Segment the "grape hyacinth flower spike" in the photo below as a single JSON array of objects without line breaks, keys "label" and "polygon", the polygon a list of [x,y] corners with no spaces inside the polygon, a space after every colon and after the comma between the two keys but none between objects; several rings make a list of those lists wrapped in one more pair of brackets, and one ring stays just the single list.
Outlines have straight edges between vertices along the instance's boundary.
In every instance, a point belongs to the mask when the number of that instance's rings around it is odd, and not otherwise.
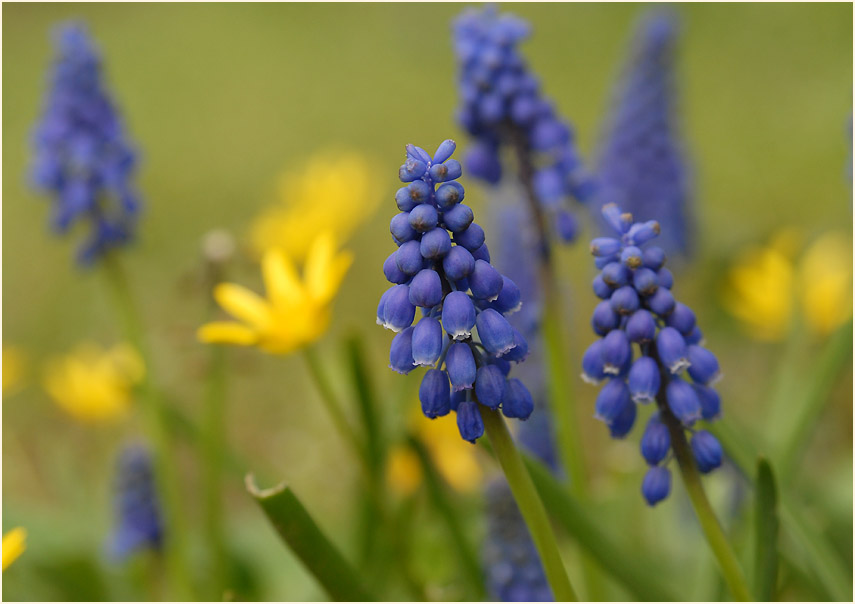
[{"label": "grape hyacinth flower spike", "polygon": [[51,226],[58,233],[67,233],[76,221],[89,223],[90,235],[79,249],[78,260],[85,265],[91,264],[111,249],[125,245],[134,235],[140,202],[132,181],[136,167],[136,153],[127,139],[123,123],[104,82],[100,54],[83,25],[73,23],[62,26],[56,33],[57,55],[50,73],[49,87],[40,121],[34,131],[32,142],[35,155],[31,170],[31,180],[35,188],[48,194],[53,202]]},{"label": "grape hyacinth flower spike", "polygon": [[117,520],[117,527],[112,537],[109,548],[112,555],[120,559],[124,558],[135,552],[147,548],[160,551],[163,537],[163,529],[159,502],[156,491],[152,461],[149,453],[146,448],[140,445],[132,445],[126,447],[120,454],[117,467],[115,504]]},{"label": "grape hyacinth flower spike", "polygon": [[551,215],[559,237],[565,241],[573,241],[578,231],[578,226],[568,204],[570,197],[583,202],[591,197],[592,181],[585,171],[577,151],[571,126],[557,114],[554,103],[543,94],[538,78],[532,73],[517,47],[530,34],[530,25],[512,14],[498,14],[496,8],[491,5],[480,10],[468,9],[454,22],[454,40],[458,66],[458,84],[461,101],[456,118],[461,126],[474,139],[464,162],[469,173],[492,185],[499,184],[503,175],[502,149],[511,149],[516,153],[521,180],[533,189],[530,193],[537,198],[541,211]]},{"label": "grape hyacinth flower spike", "polygon": [[[403,375],[420,366],[428,367],[421,384],[419,394],[424,414],[431,419],[456,411],[459,431],[464,439],[474,443],[484,432],[480,406],[501,410],[509,418],[527,419],[533,410],[532,397],[520,380],[508,377],[512,362],[518,363],[525,359],[527,345],[522,335],[508,323],[506,316],[520,307],[519,288],[492,266],[483,229],[473,221],[473,211],[463,204],[465,191],[457,180],[463,171],[460,163],[451,157],[456,147],[454,141],[446,139],[432,156],[419,147],[408,144],[406,162],[400,167],[399,178],[405,184],[394,196],[400,213],[392,218],[389,229],[398,248],[384,261],[383,272],[392,285],[382,296],[377,311],[377,323],[397,333],[390,348],[390,367]],[[414,326],[417,308],[421,308],[420,317]]]},{"label": "grape hyacinth flower spike", "polygon": [[657,221],[634,222],[631,214],[621,212],[615,204],[603,206],[603,217],[619,236],[593,239],[591,247],[599,273],[594,280],[594,292],[602,300],[595,309],[592,319],[593,330],[601,337],[588,348],[582,362],[584,380],[594,384],[605,382],[596,400],[595,417],[607,424],[613,437],[622,438],[628,434],[636,419],[637,405],[655,402],[657,409],[649,418],[641,442],[641,454],[650,467],[642,485],[642,493],[651,506],[666,498],[670,492],[671,478],[667,465],[675,427],[682,438],[688,431],[695,464],[702,473],[710,472],[722,464],[722,447],[711,433],[695,428],[698,420],[713,421],[720,415],[720,398],[712,386],[720,376],[719,365],[715,355],[702,346],[702,336],[692,309],[674,299],[671,289],[674,280],[665,265],[665,254],[660,247],[645,245],[660,234]]}]

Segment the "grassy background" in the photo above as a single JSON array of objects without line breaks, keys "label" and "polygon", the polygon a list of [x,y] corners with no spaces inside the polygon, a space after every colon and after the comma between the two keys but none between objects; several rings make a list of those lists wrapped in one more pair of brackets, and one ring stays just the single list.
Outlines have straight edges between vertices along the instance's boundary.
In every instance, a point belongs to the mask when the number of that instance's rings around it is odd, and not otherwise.
[{"label": "grassy background", "polygon": [[[30,386],[3,404],[3,530],[22,524],[30,530],[29,551],[4,577],[6,599],[93,598],[100,580],[108,597],[139,597],[122,578],[140,569],[117,569],[100,561],[100,549],[111,524],[109,485],[115,447],[135,432],[134,424],[104,429],[76,426],[49,401],[38,385],[40,362],[86,338],[111,344],[118,336],[100,274],[73,266],[71,238],[56,239],[46,231],[48,204],[27,188],[28,136],[38,116],[51,52],[49,28],[66,18],[84,19],[103,50],[108,80],[143,157],[138,181],[147,202],[137,245],[127,253],[127,265],[150,328],[159,380],[187,415],[199,415],[202,393],[198,379],[208,355],[192,334],[206,313],[206,291],[200,286],[202,236],[212,228],[226,227],[242,238],[254,213],[273,200],[278,173],[299,165],[309,153],[331,146],[357,148],[377,160],[376,193],[388,201],[350,243],[358,258],[338,298],[333,331],[321,344],[332,372],[341,371],[336,337],[353,329],[366,333],[380,385],[388,392],[399,392],[402,379],[385,371],[388,335],[372,324],[376,300],[385,287],[380,265],[391,249],[386,230],[405,142],[432,147],[447,136],[466,141],[452,120],[457,95],[449,25],[460,4],[199,5],[9,4],[3,6],[3,342],[24,348],[30,359]],[[820,4],[694,4],[677,7],[683,18],[679,65],[684,128],[696,168],[699,263],[679,276],[677,295],[694,308],[729,377],[720,385],[726,411],[762,432],[767,379],[781,347],[750,341],[720,309],[716,293],[722,263],[744,244],[762,241],[776,229],[795,224],[809,237],[832,228],[851,230],[851,186],[844,168],[850,153],[846,124],[852,105],[852,6]],[[229,416],[230,441],[248,465],[270,479],[288,478],[329,532],[347,543],[351,514],[346,505],[356,467],[334,435],[298,358],[266,358],[253,351],[233,352]],[[591,153],[634,19],[645,7],[625,4],[526,5],[507,7],[532,22],[535,33],[523,50],[562,114],[573,120],[583,153]],[[644,466],[636,449],[640,431],[627,443],[613,443],[590,417],[594,392],[578,384],[588,449],[599,471],[595,488],[640,543],[663,532],[676,535],[671,517],[678,513],[689,536],[684,543],[657,545],[699,594],[715,580],[680,497],[650,513],[636,493]],[[257,597],[273,599],[317,598],[320,594],[275,539],[242,492],[240,475],[231,476],[228,497],[231,539],[257,578]],[[803,470],[851,527],[851,380],[843,379]],[[586,322],[595,301],[586,288],[593,270],[582,245],[563,253],[562,262],[570,290],[575,356],[593,339]],[[186,479],[188,503],[194,507],[198,472],[188,445],[177,460]],[[483,223],[489,210],[482,190],[472,183],[467,195]],[[236,263],[234,278],[257,285],[252,266]],[[402,399],[386,410],[390,424],[412,403]],[[724,494],[731,477],[723,472],[709,481]],[[57,567],[74,569],[65,588]],[[90,571],[103,579],[80,581]]]}]

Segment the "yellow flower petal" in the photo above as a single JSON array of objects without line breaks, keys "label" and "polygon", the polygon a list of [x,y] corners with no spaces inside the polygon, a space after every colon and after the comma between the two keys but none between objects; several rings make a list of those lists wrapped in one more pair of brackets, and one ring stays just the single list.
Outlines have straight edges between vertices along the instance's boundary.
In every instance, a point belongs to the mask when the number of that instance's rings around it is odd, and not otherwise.
[{"label": "yellow flower petal", "polygon": [[24,528],[18,527],[3,535],[2,542],[2,570],[4,571],[26,550],[26,539],[27,533]]},{"label": "yellow flower petal", "polygon": [[338,290],[343,279],[353,260],[352,254],[348,252],[336,253],[336,245],[332,236],[328,231],[318,236],[313,243],[308,255],[304,271],[304,275],[308,292],[312,299],[319,303],[326,303],[334,297]]},{"label": "yellow flower petal", "polygon": [[201,342],[208,343],[215,343],[230,344],[246,346],[254,345],[258,340],[258,336],[256,332],[246,326],[233,322],[211,322],[200,327],[197,332],[197,337]]},{"label": "yellow flower petal", "polygon": [[269,307],[266,301],[254,292],[240,285],[228,283],[218,284],[214,290],[214,297],[223,309],[236,318],[245,321],[255,327],[261,327],[268,324],[270,319]]},{"label": "yellow flower petal", "polygon": [[408,496],[415,492],[422,482],[423,477],[419,459],[411,449],[403,446],[396,446],[391,449],[385,473],[387,482],[395,493],[401,496]]},{"label": "yellow flower petal", "polygon": [[833,232],[822,236],[806,252],[800,265],[799,275],[801,300],[807,324],[813,331],[826,336],[852,317],[852,254],[851,241],[840,233]]},{"label": "yellow flower petal", "polygon": [[305,291],[292,261],[279,250],[272,249],[265,252],[262,261],[262,272],[266,290],[274,306],[286,306],[298,304],[305,295]]}]

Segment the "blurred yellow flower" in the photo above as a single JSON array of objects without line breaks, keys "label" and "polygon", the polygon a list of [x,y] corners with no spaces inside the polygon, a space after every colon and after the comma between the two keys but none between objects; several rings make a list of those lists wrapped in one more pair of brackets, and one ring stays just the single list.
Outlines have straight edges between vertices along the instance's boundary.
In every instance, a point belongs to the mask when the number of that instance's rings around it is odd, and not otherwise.
[{"label": "blurred yellow flower", "polygon": [[786,336],[791,327],[794,312],[801,312],[809,329],[817,334],[826,335],[849,319],[852,313],[852,255],[851,242],[842,234],[833,232],[823,235],[808,248],[799,262],[795,259],[798,237],[795,229],[781,231],[768,246],[750,248],[741,253],[728,273],[722,297],[725,308],[742,321],[748,330],[758,339],[777,340]]},{"label": "blurred yellow flower", "polygon": [[4,571],[26,550],[26,538],[27,534],[24,528],[18,527],[3,535],[2,542],[2,570]]},{"label": "blurred yellow flower", "polygon": [[[483,473],[476,456],[476,448],[461,438],[453,415],[431,420],[418,412],[413,414],[412,423],[412,431],[424,443],[434,465],[441,476],[451,487],[460,492],[470,492],[479,488],[483,477]],[[420,486],[423,476],[419,460],[409,447],[401,445],[392,448],[386,472],[387,481],[394,491],[401,495],[411,494]]]},{"label": "blurred yellow flower", "polygon": [[24,353],[18,348],[13,346],[3,345],[2,350],[2,394],[4,397],[13,393],[19,389],[23,380],[25,361]]},{"label": "blurred yellow flower", "polygon": [[325,232],[313,239],[308,251],[301,279],[293,260],[280,249],[271,249],[264,253],[261,267],[267,299],[242,286],[228,283],[218,285],[214,291],[214,297],[223,309],[242,322],[221,321],[205,324],[197,331],[198,338],[204,343],[221,343],[245,346],[256,346],[267,352],[275,354],[287,354],[319,338],[327,329],[330,319],[330,304],[353,260],[351,252],[338,252],[333,234]]},{"label": "blurred yellow flower", "polygon": [[305,260],[317,233],[329,230],[336,242],[344,243],[377,206],[381,196],[372,194],[371,179],[371,165],[363,156],[350,152],[340,153],[326,152],[312,157],[301,170],[283,175],[279,190],[279,202],[262,211],[251,227],[250,237],[253,249],[261,257],[269,249],[279,249],[298,263]]},{"label": "blurred yellow flower", "polygon": [[78,346],[70,355],[47,362],[43,383],[44,388],[60,407],[77,419],[86,422],[98,422],[114,420],[126,413],[131,404],[133,387],[141,381],[145,374],[145,367],[139,354],[127,344],[119,344],[106,350],[94,343],[85,343]]}]

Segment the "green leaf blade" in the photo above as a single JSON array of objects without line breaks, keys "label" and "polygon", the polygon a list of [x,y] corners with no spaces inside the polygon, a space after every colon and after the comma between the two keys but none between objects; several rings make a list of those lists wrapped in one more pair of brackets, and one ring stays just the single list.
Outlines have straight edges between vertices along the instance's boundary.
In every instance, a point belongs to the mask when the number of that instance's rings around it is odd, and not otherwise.
[{"label": "green leaf blade", "polygon": [[777,489],[774,474],[768,461],[761,457],[757,464],[757,470],[754,518],[755,542],[754,587],[755,596],[758,601],[771,601],[776,599],[776,590],[778,567],[778,540],[779,526]]}]

